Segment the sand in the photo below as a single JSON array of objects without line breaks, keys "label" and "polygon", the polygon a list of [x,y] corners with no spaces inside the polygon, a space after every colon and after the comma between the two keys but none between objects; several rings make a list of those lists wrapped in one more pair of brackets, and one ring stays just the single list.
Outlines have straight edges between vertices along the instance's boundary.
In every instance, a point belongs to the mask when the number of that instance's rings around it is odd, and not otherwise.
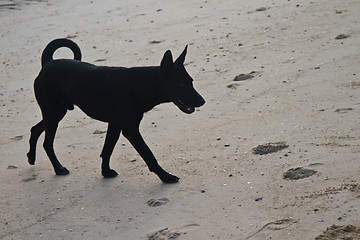
[{"label": "sand", "polygon": [[[332,229],[358,229],[360,200],[360,71],[360,6],[357,0],[337,1],[264,0],[222,1],[207,0],[183,1],[116,1],[112,0],[44,1],[5,0],[0,2],[0,80],[0,154],[0,239],[238,239],[313,239]],[[82,51],[84,61],[101,65],[130,66],[158,65],[165,51],[170,48],[176,57],[189,44],[186,66],[196,88],[208,102],[192,115],[183,114],[174,104],[162,104],[146,114],[140,128],[144,138],[164,168],[181,178],[179,184],[165,185],[154,174],[149,172],[143,161],[125,138],[121,137],[113,154],[111,165],[120,175],[115,179],[103,179],[100,172],[100,155],[107,124],[90,119],[78,109],[69,112],[60,124],[55,142],[55,150],[60,160],[70,171],[70,175],[61,178],[55,175],[42,147],[43,135],[39,140],[36,166],[29,166],[26,158],[30,128],[42,118],[34,96],[32,84],[40,69],[40,55],[47,43],[58,37],[67,37],[77,42]],[[317,172],[296,180],[284,179],[284,174],[289,170],[299,168],[312,170]],[[281,142],[289,147],[257,156],[252,150],[261,145],[269,145]],[[72,58],[71,52],[63,49],[54,54],[56,58]],[[359,232],[350,231],[348,236],[360,240]]]}]

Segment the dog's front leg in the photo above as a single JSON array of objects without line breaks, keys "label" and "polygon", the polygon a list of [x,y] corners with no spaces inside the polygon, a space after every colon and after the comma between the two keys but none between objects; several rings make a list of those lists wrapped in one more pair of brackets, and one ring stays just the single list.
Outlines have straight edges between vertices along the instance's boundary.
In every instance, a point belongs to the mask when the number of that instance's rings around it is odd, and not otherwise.
[{"label": "dog's front leg", "polygon": [[133,126],[129,127],[123,128],[123,134],[130,142],[143,159],[146,163],[150,171],[153,172],[158,175],[159,178],[165,183],[175,183],[179,181],[178,177],[170,174],[165,171],[161,167],[158,163],[155,157],[143,139],[139,131],[139,130],[138,126]]},{"label": "dog's front leg", "polygon": [[102,175],[106,178],[110,178],[114,177],[118,175],[118,173],[110,168],[110,157],[117,142],[119,138],[121,130],[121,126],[118,124],[109,123],[104,146],[102,152],[100,156],[102,159],[102,168],[101,166],[102,171]]}]

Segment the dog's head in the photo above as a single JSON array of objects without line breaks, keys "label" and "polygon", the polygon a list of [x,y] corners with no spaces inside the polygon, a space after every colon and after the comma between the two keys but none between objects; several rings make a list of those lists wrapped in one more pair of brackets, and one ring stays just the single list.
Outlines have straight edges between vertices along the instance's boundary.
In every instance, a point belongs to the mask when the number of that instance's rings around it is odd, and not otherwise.
[{"label": "dog's head", "polygon": [[193,80],[186,70],[184,66],[185,57],[187,52],[187,45],[184,50],[178,58],[173,62],[172,54],[170,50],[166,51],[160,65],[161,73],[163,77],[163,92],[166,97],[176,105],[179,109],[185,113],[189,114],[195,112],[195,107],[199,107],[205,104],[205,101],[199,93],[194,89],[193,84]]}]

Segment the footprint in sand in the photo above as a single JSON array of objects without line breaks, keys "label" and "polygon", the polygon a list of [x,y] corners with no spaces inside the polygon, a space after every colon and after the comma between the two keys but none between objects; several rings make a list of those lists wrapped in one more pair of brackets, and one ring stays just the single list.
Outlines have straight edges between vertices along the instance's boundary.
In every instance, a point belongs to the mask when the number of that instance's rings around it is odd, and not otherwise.
[{"label": "footprint in sand", "polygon": [[10,138],[11,140],[18,141],[23,139],[23,135],[18,135],[20,136],[16,136],[12,138]]},{"label": "footprint in sand", "polygon": [[179,238],[177,237],[181,235],[182,234],[176,231],[173,231],[167,228],[160,230],[154,233],[148,235],[148,240],[163,240],[174,239]]},{"label": "footprint in sand", "polygon": [[245,239],[249,239],[256,235],[257,234],[262,231],[269,230],[275,231],[284,229],[298,222],[297,220],[291,219],[281,219],[279,220],[273,221],[266,224],[261,228],[252,233],[245,238]]},{"label": "footprint in sand", "polygon": [[186,232],[197,228],[201,226],[200,225],[195,223],[196,224],[189,224],[179,228],[172,230],[168,228],[165,228],[155,232],[147,235],[148,239],[149,240],[164,240],[177,239],[180,235],[185,234],[186,234]]},{"label": "footprint in sand", "polygon": [[32,176],[25,178],[21,181],[25,182],[29,182],[35,180],[36,180],[36,178],[38,174],[32,174]]},{"label": "footprint in sand", "polygon": [[157,207],[165,204],[169,202],[169,199],[165,198],[162,198],[158,199],[149,199],[147,202],[148,206],[153,207]]}]

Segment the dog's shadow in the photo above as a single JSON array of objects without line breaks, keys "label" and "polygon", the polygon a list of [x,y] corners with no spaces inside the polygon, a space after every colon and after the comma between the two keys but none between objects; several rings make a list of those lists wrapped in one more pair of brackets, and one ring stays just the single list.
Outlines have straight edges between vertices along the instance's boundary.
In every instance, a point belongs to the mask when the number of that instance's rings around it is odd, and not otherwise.
[{"label": "dog's shadow", "polygon": [[147,196],[151,198],[155,196],[165,196],[172,195],[175,190],[176,192],[181,184],[179,183],[174,184],[170,184],[159,182],[155,177],[153,181],[138,182],[140,181],[131,181],[127,179],[122,180],[117,177],[115,178],[104,178],[99,181],[101,183],[99,187],[101,188],[104,195],[111,196],[118,195],[118,194],[122,195],[124,194],[129,197],[138,195]]}]

